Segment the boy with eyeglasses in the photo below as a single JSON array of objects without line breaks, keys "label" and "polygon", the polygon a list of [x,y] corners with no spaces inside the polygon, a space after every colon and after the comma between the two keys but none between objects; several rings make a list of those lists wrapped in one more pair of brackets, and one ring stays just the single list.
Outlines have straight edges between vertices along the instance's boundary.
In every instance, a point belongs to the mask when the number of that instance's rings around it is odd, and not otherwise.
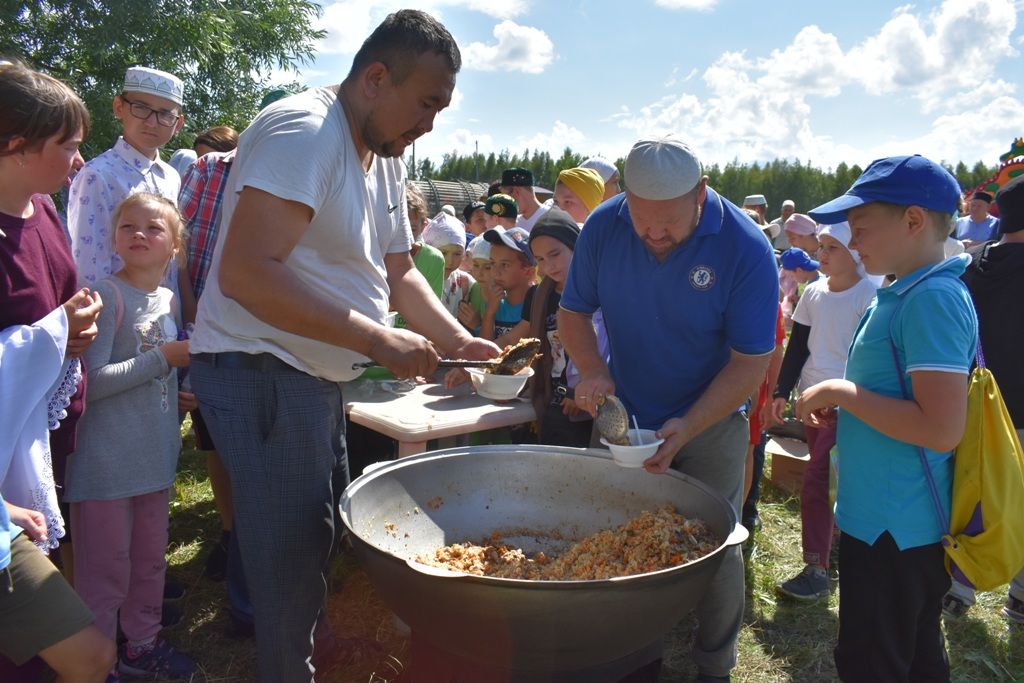
[{"label": "boy with eyeglasses", "polygon": [[[130,195],[139,192],[147,192],[165,197],[177,206],[181,179],[177,171],[159,157],[159,148],[168,142],[182,127],[183,81],[172,74],[146,67],[134,66],[127,69],[122,92],[113,99],[114,114],[122,123],[123,131],[113,147],[86,163],[72,182],[68,200],[68,224],[72,253],[77,269],[79,286],[91,286],[122,268],[123,264],[113,249],[114,213],[117,206]],[[184,257],[171,261],[161,284],[171,290],[179,304],[185,322],[193,322],[195,315],[195,300]],[[172,602],[184,597],[184,587],[168,575],[165,579],[164,599]],[[72,530],[69,524],[62,545],[62,561],[73,572]],[[166,628],[181,620],[179,608],[165,602],[161,622]],[[191,394],[179,392],[179,407],[182,411],[193,409]]]},{"label": "boy with eyeglasses", "polygon": [[[142,66],[134,66],[127,69],[122,92],[113,98],[114,115],[122,122],[123,132],[112,148],[89,161],[77,175],[71,186],[68,204],[68,225],[80,286],[90,286],[121,268],[120,260],[113,251],[111,223],[115,207],[130,194],[143,191],[163,196],[177,203],[181,177],[173,167],[161,160],[158,150],[183,127],[183,81],[172,74]],[[173,291],[178,292],[176,268],[170,268],[165,282]]]}]

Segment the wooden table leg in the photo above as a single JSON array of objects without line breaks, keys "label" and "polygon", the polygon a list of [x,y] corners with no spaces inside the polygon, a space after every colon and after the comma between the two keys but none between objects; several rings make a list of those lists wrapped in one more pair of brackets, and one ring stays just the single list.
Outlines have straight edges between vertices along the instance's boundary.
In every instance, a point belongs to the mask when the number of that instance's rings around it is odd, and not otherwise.
[{"label": "wooden table leg", "polygon": [[400,458],[425,452],[427,444],[427,441],[420,441],[410,442],[398,441],[398,457]]}]

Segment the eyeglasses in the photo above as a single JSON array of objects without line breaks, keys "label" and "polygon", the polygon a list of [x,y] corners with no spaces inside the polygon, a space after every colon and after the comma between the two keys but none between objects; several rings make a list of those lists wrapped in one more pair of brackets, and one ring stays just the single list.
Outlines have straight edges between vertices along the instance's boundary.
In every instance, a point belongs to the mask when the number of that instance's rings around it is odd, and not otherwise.
[{"label": "eyeglasses", "polygon": [[134,117],[145,121],[155,114],[157,122],[162,126],[169,127],[175,124],[180,119],[180,114],[162,110],[156,110],[141,102],[137,101],[131,101],[122,95],[121,100],[129,104],[129,110]]}]

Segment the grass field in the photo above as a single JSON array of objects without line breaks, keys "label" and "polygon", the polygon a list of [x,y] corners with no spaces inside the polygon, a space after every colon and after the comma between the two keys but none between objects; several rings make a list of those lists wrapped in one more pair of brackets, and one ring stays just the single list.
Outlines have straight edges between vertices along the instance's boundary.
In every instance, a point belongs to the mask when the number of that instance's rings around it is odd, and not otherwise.
[{"label": "grass field", "polygon": [[[733,681],[818,683],[838,680],[832,661],[832,649],[837,628],[838,594],[834,589],[829,601],[806,605],[778,598],[774,586],[801,570],[799,503],[767,485],[760,511],[764,524],[747,559],[747,609],[740,640],[739,663],[733,673]],[[209,547],[219,536],[219,526],[206,473],[204,454],[192,450],[189,437],[180,462],[176,501],[172,502],[171,523],[170,572],[185,583],[189,591],[182,605],[185,615],[183,623],[167,632],[168,639],[195,658],[202,668],[195,681],[240,682],[256,680],[255,648],[252,640],[228,636],[229,622],[224,612],[224,583],[213,583],[200,576]],[[318,674],[317,681],[344,683],[385,683],[396,680],[407,655],[407,642],[395,632],[390,613],[377,599],[364,573],[350,556],[342,555],[334,568],[328,608],[329,621],[337,634],[379,642],[379,654],[367,656],[352,665],[334,667]],[[1024,629],[1009,627],[1000,612],[1006,591],[980,594],[978,603],[963,620],[945,626],[954,683],[1024,680]],[[696,673],[687,657],[695,621],[688,616],[669,634],[661,681],[690,681]]]}]

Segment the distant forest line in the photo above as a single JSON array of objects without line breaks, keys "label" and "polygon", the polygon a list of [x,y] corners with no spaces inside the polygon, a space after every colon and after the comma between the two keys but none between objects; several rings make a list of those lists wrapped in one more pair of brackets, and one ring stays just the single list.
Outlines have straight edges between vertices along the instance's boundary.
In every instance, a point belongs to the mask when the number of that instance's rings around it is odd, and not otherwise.
[{"label": "distant forest line", "polygon": [[[841,163],[833,169],[821,169],[800,161],[776,160],[766,164],[731,162],[722,167],[716,164],[704,168],[711,186],[724,196],[737,203],[750,194],[765,194],[769,204],[768,217],[777,217],[784,199],[793,199],[799,211],[805,211],[846,191],[863,170],[858,166]],[[566,148],[558,159],[545,152],[536,150],[514,155],[506,150],[499,153],[462,155],[445,154],[439,166],[427,157],[410,163],[410,176],[420,179],[469,181],[487,183],[499,178],[503,169],[516,167],[532,170],[537,185],[553,190],[559,171],[577,166],[588,157]],[[987,166],[979,160],[972,168],[961,162],[948,168],[964,189],[971,189],[981,184],[996,172],[998,165]],[[616,166],[622,171],[624,158],[616,159]]]}]

